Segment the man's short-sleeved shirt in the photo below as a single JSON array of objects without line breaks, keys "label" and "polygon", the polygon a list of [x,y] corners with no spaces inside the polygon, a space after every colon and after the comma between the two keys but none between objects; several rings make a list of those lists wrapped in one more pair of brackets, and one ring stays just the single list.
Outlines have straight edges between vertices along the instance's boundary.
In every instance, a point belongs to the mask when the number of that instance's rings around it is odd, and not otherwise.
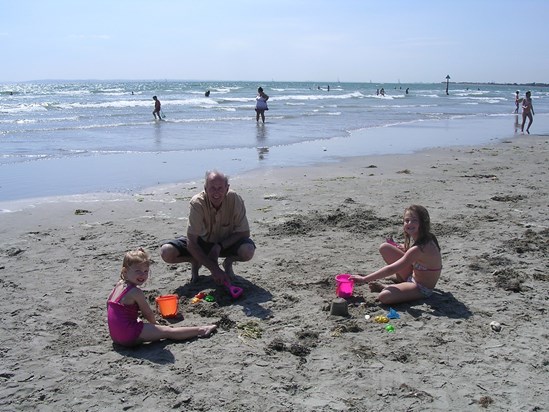
[{"label": "man's short-sleeved shirt", "polygon": [[221,242],[235,232],[242,232],[249,231],[249,225],[246,215],[246,211],[243,199],[235,192],[229,190],[225,197],[219,210],[216,210],[209,200],[205,191],[193,196],[190,202],[190,211],[189,215],[187,233],[199,236],[204,240],[208,242],[215,243]]}]

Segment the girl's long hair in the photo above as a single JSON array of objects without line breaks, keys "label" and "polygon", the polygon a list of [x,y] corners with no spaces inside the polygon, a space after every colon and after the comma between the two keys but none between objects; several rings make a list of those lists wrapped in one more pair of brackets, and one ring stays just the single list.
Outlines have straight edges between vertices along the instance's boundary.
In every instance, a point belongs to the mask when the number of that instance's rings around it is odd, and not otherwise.
[{"label": "girl's long hair", "polygon": [[[428,212],[426,208],[422,206],[418,205],[412,205],[405,209],[404,214],[406,214],[406,212],[410,212],[417,216],[419,223],[419,228],[418,230],[419,234],[418,238],[413,245],[417,245],[421,249],[426,244],[432,240],[439,250],[440,252],[440,247],[437,239],[435,235],[431,233],[430,217]],[[408,250],[411,246],[411,238],[405,231],[404,233],[405,243],[404,241],[405,250]]]}]

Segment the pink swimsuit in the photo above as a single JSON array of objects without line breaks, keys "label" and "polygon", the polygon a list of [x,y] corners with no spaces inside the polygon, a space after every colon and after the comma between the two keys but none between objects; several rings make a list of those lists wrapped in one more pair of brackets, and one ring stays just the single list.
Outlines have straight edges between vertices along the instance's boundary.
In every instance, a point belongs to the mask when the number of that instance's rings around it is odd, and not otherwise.
[{"label": "pink swimsuit", "polygon": [[137,304],[129,305],[125,305],[119,302],[129,290],[137,286],[129,284],[115,301],[110,300],[116,288],[113,289],[108,299],[107,305],[109,333],[113,341],[118,344],[127,346],[131,346],[135,344],[142,331],[144,325],[142,321],[138,321],[139,308]]}]

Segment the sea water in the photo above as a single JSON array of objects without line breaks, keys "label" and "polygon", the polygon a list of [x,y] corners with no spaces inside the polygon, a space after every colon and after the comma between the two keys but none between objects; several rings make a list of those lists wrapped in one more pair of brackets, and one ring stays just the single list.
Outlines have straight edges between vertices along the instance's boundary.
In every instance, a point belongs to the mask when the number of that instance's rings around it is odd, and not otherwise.
[{"label": "sea water", "polygon": [[[428,147],[483,143],[489,139],[511,137],[516,134],[520,115],[514,115],[515,90],[521,89],[521,98],[527,88],[510,85],[481,85],[451,84],[447,96],[444,83],[426,84],[408,84],[269,82],[101,81],[44,81],[0,84],[0,201],[95,192],[130,192],[154,185],[201,179],[205,170],[215,168],[233,174],[261,167],[279,167],[333,161],[341,157],[373,154],[404,153]],[[536,115],[531,131],[540,134],[549,132],[549,89],[531,87]],[[254,109],[257,89],[260,85],[270,97],[265,124],[256,122]],[[152,112],[154,108],[153,94],[162,102],[163,121],[155,121]],[[377,94],[382,87],[386,95]]]}]

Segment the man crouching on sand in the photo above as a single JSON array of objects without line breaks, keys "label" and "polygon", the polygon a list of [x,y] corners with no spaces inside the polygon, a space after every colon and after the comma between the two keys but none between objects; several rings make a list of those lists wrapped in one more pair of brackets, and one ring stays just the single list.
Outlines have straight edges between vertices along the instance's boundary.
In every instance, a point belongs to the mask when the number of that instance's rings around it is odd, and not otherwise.
[{"label": "man crouching on sand", "polygon": [[[187,235],[168,241],[161,246],[160,254],[162,259],[168,263],[174,263],[191,262],[192,283],[197,282],[199,278],[199,269],[203,264],[210,272],[217,285],[234,279],[233,262],[238,261],[248,261],[252,259],[256,247],[250,236],[250,232],[244,202],[238,194],[229,190],[229,178],[217,170],[206,172],[204,190],[191,198],[189,211]],[[220,257],[225,257],[222,270],[217,261]]]}]

